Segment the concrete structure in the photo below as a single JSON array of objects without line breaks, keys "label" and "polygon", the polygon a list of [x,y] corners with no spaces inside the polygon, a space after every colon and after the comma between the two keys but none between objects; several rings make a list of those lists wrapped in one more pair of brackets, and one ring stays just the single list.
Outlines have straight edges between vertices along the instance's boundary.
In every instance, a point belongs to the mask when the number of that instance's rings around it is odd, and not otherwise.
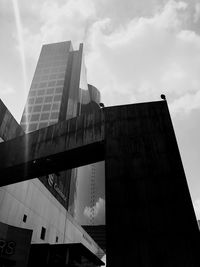
[{"label": "concrete structure", "polygon": [[[106,239],[107,267],[134,265],[144,267],[176,266],[195,267],[200,266],[199,251],[199,232],[176,140],[166,101],[154,102],[105,108],[97,111],[93,115],[88,114],[48,127],[10,141],[0,144],[0,173],[5,177],[1,181],[11,183],[15,176],[24,180],[35,175],[43,175],[45,171],[52,172],[61,169],[75,167],[86,163],[90,163],[103,158],[105,159],[106,187]],[[25,144],[27,144],[27,157],[23,157]],[[90,157],[90,152],[95,149],[94,158]],[[64,158],[71,160],[64,164]],[[184,220],[180,221],[184,216]]]},{"label": "concrete structure", "polygon": [[[24,132],[33,132],[36,130],[79,115],[83,112],[89,113],[98,108],[98,104],[100,100],[100,95],[97,89],[93,86],[87,84],[83,55],[83,45],[81,44],[78,51],[74,51],[70,42],[64,42],[43,46],[30,89],[27,102],[23,114],[20,127],[1,101],[0,106],[0,133],[1,141],[6,141],[18,136],[25,136]],[[98,246],[82,228],[78,222],[74,220],[74,216],[76,191],[77,170],[69,170],[64,172],[52,173],[45,173],[45,177],[36,178],[31,180],[0,188],[0,221],[17,227],[33,229],[32,243],[58,243],[81,242],[95,254],[102,253]],[[24,156],[28,155],[25,148]]]}]

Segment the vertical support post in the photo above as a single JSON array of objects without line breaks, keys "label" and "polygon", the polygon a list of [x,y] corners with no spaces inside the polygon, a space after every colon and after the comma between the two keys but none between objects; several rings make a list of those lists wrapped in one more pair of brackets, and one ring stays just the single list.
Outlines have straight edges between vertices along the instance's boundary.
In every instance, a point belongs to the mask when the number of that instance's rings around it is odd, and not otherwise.
[{"label": "vertical support post", "polygon": [[132,266],[143,267],[178,266],[183,267],[200,266],[199,249],[199,232],[190,196],[175,136],[166,101],[148,103],[106,108],[105,111],[105,168],[106,176],[105,180],[106,192],[106,218],[107,236],[106,240],[107,264],[108,267],[128,267]]}]

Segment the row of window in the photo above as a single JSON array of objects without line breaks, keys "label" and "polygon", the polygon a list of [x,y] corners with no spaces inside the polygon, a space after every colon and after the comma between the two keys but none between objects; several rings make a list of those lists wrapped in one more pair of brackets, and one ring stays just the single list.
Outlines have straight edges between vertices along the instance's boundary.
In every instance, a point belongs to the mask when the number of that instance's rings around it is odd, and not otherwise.
[{"label": "row of window", "polygon": [[42,54],[41,52],[42,57],[44,56],[46,57],[47,55],[47,57],[54,54],[55,55],[59,55],[59,54],[63,56],[64,55],[68,52],[69,48],[67,43],[65,42],[61,43],[59,43],[52,45],[53,44],[45,45],[42,49]]},{"label": "row of window", "polygon": [[41,56],[39,59],[39,63],[44,63],[53,61],[55,62],[60,62],[60,61],[64,62],[62,61],[66,62],[66,55],[51,55],[51,54],[47,56]]},{"label": "row of window", "polygon": [[[41,230],[40,237],[41,240],[45,240],[46,234],[46,228],[42,226]],[[25,213],[23,216],[23,221],[25,224],[27,220],[27,216]],[[55,241],[57,244],[58,240],[58,236],[56,236],[56,239]]]},{"label": "row of window", "polygon": [[45,81],[49,80],[62,79],[65,77],[65,73],[61,72],[63,73],[54,73],[49,75],[45,74],[46,75],[40,75],[38,74],[34,75],[33,82]]},{"label": "row of window", "polygon": [[27,108],[24,111],[24,116],[26,116],[31,113],[35,113],[43,111],[43,112],[47,111],[45,112],[50,112],[52,110],[58,110],[60,106],[59,107],[60,103],[61,102],[55,103],[54,102],[50,104],[37,105],[25,107]]},{"label": "row of window", "polygon": [[64,61],[54,61],[56,60],[52,61],[40,60],[37,65],[37,68],[40,68],[52,66],[66,66],[66,63],[68,62]]},{"label": "row of window", "polygon": [[42,68],[36,68],[35,75],[42,74],[57,73],[65,72],[66,68],[66,66],[62,66],[49,68],[49,65],[48,67]]},{"label": "row of window", "polygon": [[36,89],[31,88],[31,90],[29,92],[29,98],[30,96],[43,95],[51,95],[55,93],[55,94],[59,94],[62,93],[63,89],[63,87],[58,87],[54,88],[50,88],[44,89],[40,88]]},{"label": "row of window", "polygon": [[59,114],[58,112],[53,112],[50,114],[51,113],[36,114],[32,114],[31,117],[30,121],[32,122],[33,121],[37,121],[37,123],[40,119],[40,121],[45,120],[45,121],[51,119],[57,119]]},{"label": "row of window", "polygon": [[41,56],[43,57],[43,56],[47,57],[51,55],[62,55],[62,56],[66,54],[67,53],[69,49],[67,44],[65,43],[62,44],[60,43],[56,44],[53,45],[51,44],[49,45],[44,45],[46,46],[42,48]]},{"label": "row of window", "polygon": [[26,125],[26,124],[28,125],[34,122],[35,123],[37,123],[42,122],[40,123],[46,122],[50,122],[50,124],[46,125],[45,126],[45,127],[50,125],[54,123],[55,123],[55,121],[57,122],[59,114],[59,112],[53,112],[50,114],[51,113],[35,114],[24,116],[22,117],[21,124]]},{"label": "row of window", "polygon": [[62,96],[61,94],[57,94],[55,95],[41,96],[35,97],[31,97],[28,99],[28,103],[29,105],[34,104],[42,104],[43,102],[46,103],[50,103],[54,102],[61,101]]},{"label": "row of window", "polygon": [[42,88],[51,87],[64,85],[64,80],[52,80],[54,81],[44,82],[38,83],[34,83],[31,85],[31,89]]}]

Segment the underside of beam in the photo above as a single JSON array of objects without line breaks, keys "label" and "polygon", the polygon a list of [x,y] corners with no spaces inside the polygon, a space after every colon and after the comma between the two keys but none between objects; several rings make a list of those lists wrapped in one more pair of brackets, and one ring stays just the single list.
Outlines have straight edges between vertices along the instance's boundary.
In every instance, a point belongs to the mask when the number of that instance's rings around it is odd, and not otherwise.
[{"label": "underside of beam", "polygon": [[5,185],[37,177],[61,170],[65,170],[88,164],[94,162],[100,161],[104,159],[104,118],[103,111],[99,110],[92,114],[87,114],[66,121],[60,122],[56,124],[30,133],[0,144],[0,186]]}]

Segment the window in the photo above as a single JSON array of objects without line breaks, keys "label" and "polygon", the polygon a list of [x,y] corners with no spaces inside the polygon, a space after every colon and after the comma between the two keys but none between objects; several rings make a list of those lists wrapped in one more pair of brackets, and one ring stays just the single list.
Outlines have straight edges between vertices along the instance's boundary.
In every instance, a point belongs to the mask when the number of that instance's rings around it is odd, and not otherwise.
[{"label": "window", "polygon": [[49,113],[43,113],[41,116],[41,120],[48,120],[50,115]]},{"label": "window", "polygon": [[45,75],[41,77],[42,82],[43,81],[48,80],[49,75],[48,77],[48,75]]},{"label": "window", "polygon": [[41,114],[33,114],[31,118],[31,121],[38,121],[39,119],[39,115]]},{"label": "window", "polygon": [[28,104],[33,104],[34,102],[34,98],[29,98],[28,100]]},{"label": "window", "polygon": [[55,112],[51,113],[51,119],[57,119],[59,114],[58,112]]},{"label": "window", "polygon": [[39,88],[43,88],[47,86],[47,83],[45,82],[43,82],[39,84]]},{"label": "window", "polygon": [[44,95],[45,94],[45,90],[43,88],[41,91],[40,89],[37,93],[37,95]]},{"label": "window", "polygon": [[58,80],[56,83],[56,85],[63,85],[64,84],[64,80]]},{"label": "window", "polygon": [[42,105],[37,105],[39,106],[34,106],[33,108],[33,112],[40,112],[42,108]]},{"label": "window", "polygon": [[41,232],[41,234],[40,239],[45,240],[46,228],[42,227]]},{"label": "window", "polygon": [[36,98],[35,104],[41,104],[43,101],[43,97],[40,97]]},{"label": "window", "polygon": [[31,112],[33,107],[32,106],[28,106],[28,108],[26,105],[25,110],[26,112],[30,113]]},{"label": "window", "polygon": [[23,216],[23,222],[26,222],[27,220],[27,215],[25,213]]},{"label": "window", "polygon": [[54,88],[49,88],[48,90],[47,88],[46,94],[53,94],[54,92]]},{"label": "window", "polygon": [[67,66],[60,66],[59,69],[59,71],[65,71],[66,67]]},{"label": "window", "polygon": [[51,104],[46,104],[48,105],[44,105],[42,110],[45,111],[50,111],[51,107]]},{"label": "window", "polygon": [[56,74],[52,74],[49,76],[49,80],[52,80],[57,78],[57,75]]},{"label": "window", "polygon": [[45,97],[45,103],[52,102],[53,98],[53,96],[49,96]]},{"label": "window", "polygon": [[56,82],[57,81],[52,81],[48,83],[48,87],[52,87],[55,86]]},{"label": "window", "polygon": [[52,110],[58,110],[60,105],[60,103],[54,103],[52,107]]},{"label": "window", "polygon": [[29,96],[35,96],[36,95],[36,91],[29,91]]},{"label": "window", "polygon": [[56,93],[62,93],[63,88],[62,87],[58,87],[57,89],[56,87]]},{"label": "window", "polygon": [[46,74],[48,74],[50,71],[50,69],[46,68],[47,69],[43,69],[43,73]]},{"label": "window", "polygon": [[55,73],[59,71],[59,69],[57,68],[52,68],[51,73]]},{"label": "window", "polygon": [[61,62],[60,62],[59,66],[60,65],[66,66],[66,62],[65,61]]},{"label": "window", "polygon": [[56,244],[58,241],[58,236],[56,236]]},{"label": "window", "polygon": [[58,79],[61,79],[65,77],[65,73],[59,73],[58,75]]},{"label": "window", "polygon": [[61,99],[61,95],[55,95],[54,97],[54,101],[60,101]]}]

